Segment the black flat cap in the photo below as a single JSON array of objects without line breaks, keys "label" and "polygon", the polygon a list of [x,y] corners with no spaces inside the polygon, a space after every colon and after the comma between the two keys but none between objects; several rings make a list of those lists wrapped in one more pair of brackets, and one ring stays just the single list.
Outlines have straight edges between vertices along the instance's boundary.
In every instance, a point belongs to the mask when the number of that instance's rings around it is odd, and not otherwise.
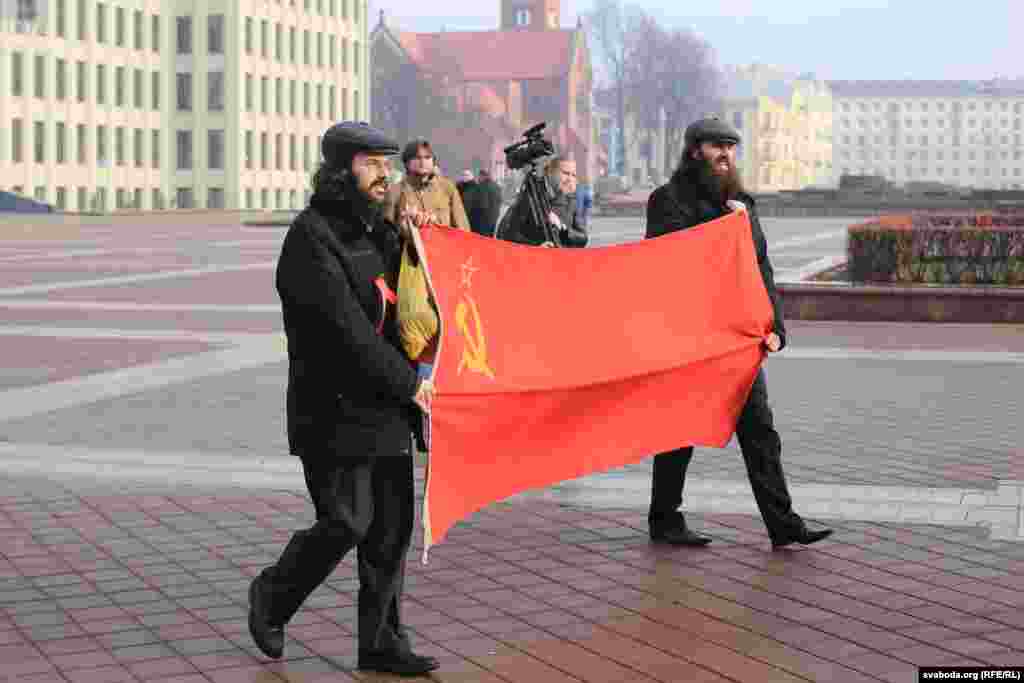
[{"label": "black flat cap", "polygon": [[741,138],[739,132],[727,122],[717,117],[712,116],[697,120],[688,126],[684,135],[684,142],[687,147],[698,145],[704,142],[728,142],[739,145]]},{"label": "black flat cap", "polygon": [[399,152],[399,144],[381,131],[364,122],[345,121],[333,125],[324,133],[321,146],[324,159],[333,166],[346,167],[357,152],[362,152],[393,155]]}]

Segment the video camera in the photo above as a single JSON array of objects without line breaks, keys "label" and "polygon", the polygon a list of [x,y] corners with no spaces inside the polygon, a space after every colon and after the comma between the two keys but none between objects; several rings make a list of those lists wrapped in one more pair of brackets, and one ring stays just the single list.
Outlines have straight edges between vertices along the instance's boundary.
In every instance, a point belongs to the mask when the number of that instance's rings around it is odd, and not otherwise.
[{"label": "video camera", "polygon": [[541,122],[524,132],[522,140],[503,149],[505,155],[507,168],[511,170],[518,170],[542,157],[554,154],[554,147],[551,142],[543,138],[542,132],[546,126],[546,122]]}]

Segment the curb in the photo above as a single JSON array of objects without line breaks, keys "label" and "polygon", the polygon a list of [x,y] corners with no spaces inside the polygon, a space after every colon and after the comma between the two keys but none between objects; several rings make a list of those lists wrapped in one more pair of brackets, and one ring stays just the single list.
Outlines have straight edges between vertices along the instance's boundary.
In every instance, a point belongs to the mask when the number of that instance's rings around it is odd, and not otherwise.
[{"label": "curb", "polygon": [[1014,288],[982,285],[958,287],[927,285],[863,285],[847,283],[790,282],[778,284],[786,318],[798,320],[846,321],[977,323],[1024,324],[1024,287]]}]

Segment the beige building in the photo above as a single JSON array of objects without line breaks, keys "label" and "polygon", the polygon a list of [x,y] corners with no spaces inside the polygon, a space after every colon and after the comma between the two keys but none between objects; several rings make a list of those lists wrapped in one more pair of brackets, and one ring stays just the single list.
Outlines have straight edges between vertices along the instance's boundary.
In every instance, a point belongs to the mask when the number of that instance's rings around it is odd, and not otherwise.
[{"label": "beige building", "polygon": [[745,187],[751,192],[766,193],[830,185],[833,178],[833,114],[832,95],[827,84],[811,75],[792,76],[781,70],[763,65],[742,66],[726,70],[723,114],[741,133],[743,140],[738,150],[737,161]]},{"label": "beige building", "polygon": [[1024,181],[1024,80],[989,81],[831,81],[835,111],[835,183],[842,174],[883,176],[898,185],[914,182],[937,182],[949,185],[990,189],[1022,189]]},{"label": "beige building", "polygon": [[179,208],[299,209],[309,192],[309,178],[319,160],[319,137],[331,122],[369,117],[367,0],[49,0],[33,22],[6,13],[0,21],[0,188],[45,201],[67,211]]}]

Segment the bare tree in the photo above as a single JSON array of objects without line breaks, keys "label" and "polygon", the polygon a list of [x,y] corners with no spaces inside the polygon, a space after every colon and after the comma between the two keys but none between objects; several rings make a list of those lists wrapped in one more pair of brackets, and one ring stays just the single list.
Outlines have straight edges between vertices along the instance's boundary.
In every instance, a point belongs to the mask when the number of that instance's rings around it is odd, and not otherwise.
[{"label": "bare tree", "polygon": [[626,81],[629,57],[628,51],[629,45],[626,14],[620,0],[596,0],[594,8],[588,15],[588,24],[591,36],[591,43],[595,46],[598,57],[604,68],[607,85],[616,95],[616,122],[619,132],[616,157],[621,164],[625,157],[624,137],[626,112]]},{"label": "bare tree", "polygon": [[703,116],[721,111],[721,97],[723,85],[722,73],[717,66],[714,52],[711,46],[690,30],[677,29],[668,34],[664,52],[671,57],[663,62],[665,69],[662,73],[663,88],[660,97],[666,116],[666,164],[674,165],[683,145],[683,134],[689,123]]}]

